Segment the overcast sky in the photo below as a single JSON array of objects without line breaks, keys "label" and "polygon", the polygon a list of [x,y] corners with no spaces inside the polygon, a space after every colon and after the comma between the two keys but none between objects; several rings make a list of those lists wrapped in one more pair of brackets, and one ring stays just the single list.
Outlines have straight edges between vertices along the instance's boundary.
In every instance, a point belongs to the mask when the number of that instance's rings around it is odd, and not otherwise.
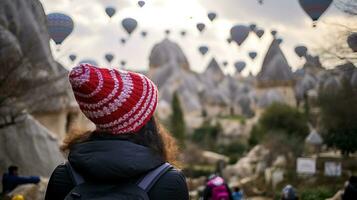
[{"label": "overcast sky", "polygon": [[[146,70],[151,49],[155,43],[159,42],[166,37],[164,31],[169,28],[172,32],[168,37],[179,44],[189,60],[191,67],[194,71],[203,71],[212,57],[216,58],[219,62],[228,61],[229,66],[223,70],[227,72],[233,72],[233,63],[238,60],[243,60],[247,62],[247,67],[242,74],[247,74],[251,71],[255,74],[260,70],[262,60],[272,40],[270,31],[275,28],[278,32],[278,36],[284,40],[281,46],[293,70],[301,67],[303,61],[294,54],[294,47],[299,44],[303,44],[312,50],[325,42],[329,27],[326,23],[351,19],[332,5],[321,18],[316,28],[312,28],[312,22],[299,5],[297,0],[264,0],[264,5],[259,5],[256,0],[146,0],[145,6],[140,8],[135,0],[41,0],[47,15],[52,12],[61,12],[71,16],[75,24],[74,32],[62,43],[60,52],[55,52],[55,45],[51,43],[54,57],[69,69],[74,65],[68,60],[68,55],[74,53],[78,56],[77,61],[89,58],[96,60],[103,67],[110,65],[104,59],[105,53],[112,52],[115,56],[111,66],[119,66],[120,60],[127,60],[127,69],[138,70]],[[229,29],[236,24],[248,25],[254,23],[265,30],[265,35],[260,39],[252,32],[240,48],[234,43],[229,44],[225,41],[229,36]],[[121,20],[127,17],[135,18],[138,22],[138,27],[130,37],[120,25]],[[116,14],[110,20],[104,10],[106,6],[114,6],[117,10]],[[201,45],[206,45],[211,49],[203,58],[196,49]],[[206,29],[201,35],[195,27],[198,22],[206,23]],[[217,19],[211,23],[206,16],[209,11],[217,12]],[[257,51],[258,55],[254,62],[249,60],[248,51]],[[141,37],[140,33],[143,29],[149,33],[145,39]],[[123,47],[120,43],[120,38],[127,38],[128,42]],[[181,30],[187,30],[187,36],[183,38],[179,35]]]}]

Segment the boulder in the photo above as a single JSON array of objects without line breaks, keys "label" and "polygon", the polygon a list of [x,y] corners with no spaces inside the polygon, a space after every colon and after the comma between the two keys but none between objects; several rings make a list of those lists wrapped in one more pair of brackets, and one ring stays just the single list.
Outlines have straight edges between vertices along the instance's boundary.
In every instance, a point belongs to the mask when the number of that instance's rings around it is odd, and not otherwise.
[{"label": "boulder", "polygon": [[15,124],[4,127],[0,129],[0,171],[3,172],[11,165],[19,166],[20,174],[27,175],[37,175],[47,177],[49,177],[56,166],[65,160],[59,149],[59,145],[58,141],[51,132],[37,121],[30,115],[27,114],[18,118]]}]

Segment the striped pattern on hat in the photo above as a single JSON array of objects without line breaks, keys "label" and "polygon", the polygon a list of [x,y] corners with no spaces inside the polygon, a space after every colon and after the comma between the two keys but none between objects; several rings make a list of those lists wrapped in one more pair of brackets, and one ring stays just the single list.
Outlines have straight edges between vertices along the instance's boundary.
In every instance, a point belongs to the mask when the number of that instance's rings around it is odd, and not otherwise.
[{"label": "striped pattern on hat", "polygon": [[69,75],[69,79],[76,99],[80,108],[86,117],[90,119],[96,126],[97,130],[105,131],[114,134],[133,133],[137,132],[147,123],[154,113],[158,100],[158,91],[156,85],[149,79],[145,76],[141,74],[128,71],[102,68],[95,67],[89,64],[81,64],[72,69]]}]

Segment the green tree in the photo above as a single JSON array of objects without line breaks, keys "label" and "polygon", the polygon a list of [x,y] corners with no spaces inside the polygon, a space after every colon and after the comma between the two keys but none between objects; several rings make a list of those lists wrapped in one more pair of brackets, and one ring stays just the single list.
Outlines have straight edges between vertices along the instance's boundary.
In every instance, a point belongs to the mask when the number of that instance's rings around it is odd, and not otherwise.
[{"label": "green tree", "polygon": [[347,156],[351,153],[357,151],[357,125],[356,121],[357,111],[357,89],[352,86],[349,81],[342,80],[341,88],[337,90],[331,91],[327,91],[321,90],[319,93],[318,104],[320,108],[321,122],[322,127],[323,127],[321,132],[325,142],[329,147],[333,147],[337,148],[341,150],[342,154]]},{"label": "green tree", "polygon": [[301,112],[297,109],[285,104],[278,103],[274,103],[267,108],[259,119],[257,124],[253,126],[249,140],[249,145],[253,146],[259,143],[262,143],[269,147],[274,148],[274,145],[279,145],[279,148],[275,148],[276,151],[280,150],[283,152],[287,150],[293,152],[296,156],[302,151],[303,147],[303,142],[309,131],[307,124],[307,119],[305,114]]},{"label": "green tree", "polygon": [[180,100],[178,96],[177,92],[174,92],[171,106],[172,110],[172,114],[170,118],[170,130],[174,136],[178,141],[181,146],[184,146],[185,134],[185,127],[184,115],[181,107]]}]

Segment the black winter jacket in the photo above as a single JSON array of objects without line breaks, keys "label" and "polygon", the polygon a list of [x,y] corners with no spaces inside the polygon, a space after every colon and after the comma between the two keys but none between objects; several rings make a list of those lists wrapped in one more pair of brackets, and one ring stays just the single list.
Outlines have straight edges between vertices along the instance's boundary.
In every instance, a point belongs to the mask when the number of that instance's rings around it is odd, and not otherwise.
[{"label": "black winter jacket", "polygon": [[[72,166],[83,176],[85,180],[108,183],[125,181],[125,182],[137,180],[151,170],[163,164],[162,159],[155,155],[146,147],[122,140],[90,140],[85,142],[74,145],[71,149],[68,159]],[[181,172],[174,168],[163,175],[150,190],[148,195],[151,200],[161,200],[165,199],[176,200],[189,200],[188,191],[185,178]],[[46,192],[45,200],[63,200],[68,193],[74,188],[74,184],[68,171],[65,165],[59,165],[52,174]]]}]

